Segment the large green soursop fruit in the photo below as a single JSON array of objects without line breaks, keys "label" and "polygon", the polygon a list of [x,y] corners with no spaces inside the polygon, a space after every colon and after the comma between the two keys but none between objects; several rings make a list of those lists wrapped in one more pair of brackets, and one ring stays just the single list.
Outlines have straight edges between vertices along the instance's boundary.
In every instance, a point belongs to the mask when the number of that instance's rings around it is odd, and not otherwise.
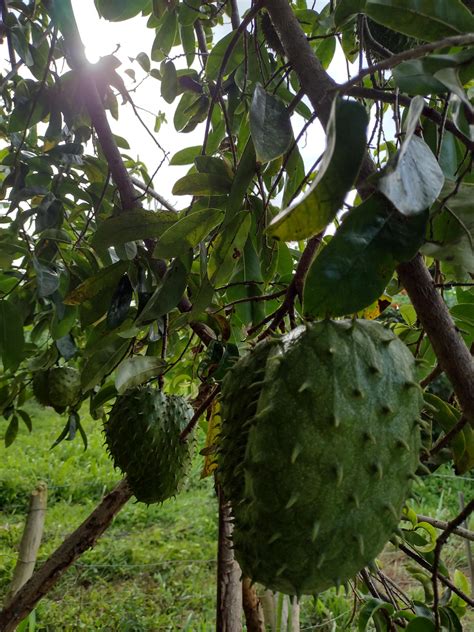
[{"label": "large green soursop fruit", "polygon": [[191,461],[192,441],[180,442],[180,435],[193,415],[193,410],[183,397],[167,395],[149,386],[131,389],[118,397],[104,427],[106,443],[115,465],[127,476],[131,489],[138,500],[149,504],[163,501],[178,492],[186,474]]},{"label": "large green soursop fruit", "polygon": [[36,398],[39,403],[44,406],[51,406],[58,412],[64,412],[67,407],[76,403],[81,391],[81,380],[79,371],[72,367],[55,367],[48,370],[37,372],[33,379],[33,391]]},{"label": "large green soursop fruit", "polygon": [[220,480],[225,494],[232,503],[235,521],[233,538],[236,556],[245,575],[273,590],[299,595],[317,593],[352,577],[379,553],[396,528],[418,464],[420,443],[418,419],[422,403],[421,390],[414,380],[414,361],[410,352],[399,339],[378,323],[369,321],[326,320],[297,329],[280,339],[265,342],[237,363],[225,379],[223,387],[223,416],[219,468]]}]

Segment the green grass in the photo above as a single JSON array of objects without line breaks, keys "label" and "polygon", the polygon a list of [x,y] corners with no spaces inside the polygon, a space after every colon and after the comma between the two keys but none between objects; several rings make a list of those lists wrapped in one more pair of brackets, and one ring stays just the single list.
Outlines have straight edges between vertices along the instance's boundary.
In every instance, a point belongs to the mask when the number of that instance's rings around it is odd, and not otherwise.
[{"label": "green grass", "polygon": [[[160,506],[146,506],[132,501],[122,510],[93,550],[87,552],[65,574],[57,586],[37,607],[37,631],[87,630],[134,631],[209,631],[215,628],[215,592],[217,509],[212,478],[201,479],[202,457],[197,456],[188,482],[182,494]],[[64,420],[52,412],[38,408],[31,408],[35,428],[30,435],[24,426],[11,448],[0,447],[0,600],[9,585],[23,528],[29,495],[39,480],[47,481],[49,493],[45,531],[39,558],[40,564],[92,510],[105,492],[113,487],[120,479],[105,452],[99,423],[84,415],[83,422],[88,434],[89,448],[85,453],[80,439],[62,443],[53,450],[49,449],[63,427]],[[458,513],[458,492],[463,490],[468,500],[472,495],[474,481],[468,477],[456,479],[446,467],[419,487],[411,504],[416,511],[446,520]],[[326,632],[355,628],[355,623],[350,624],[353,604],[343,591],[329,590],[317,600],[307,598],[302,601],[301,628]],[[457,538],[450,538],[445,557],[451,568],[460,567],[466,570],[465,544]],[[381,557],[386,572],[390,575],[395,549]],[[422,597],[420,585],[412,580],[409,591]],[[0,437],[6,425],[0,426]]]}]

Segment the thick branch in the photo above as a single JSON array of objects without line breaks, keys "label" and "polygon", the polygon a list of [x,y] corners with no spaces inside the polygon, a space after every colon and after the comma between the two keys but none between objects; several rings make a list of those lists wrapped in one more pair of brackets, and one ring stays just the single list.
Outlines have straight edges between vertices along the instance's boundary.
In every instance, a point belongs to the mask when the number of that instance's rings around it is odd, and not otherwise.
[{"label": "thick branch", "polygon": [[[449,378],[466,415],[474,420],[474,364],[466,345],[456,329],[445,303],[434,287],[431,277],[420,256],[398,267],[399,277],[407,291],[419,318],[432,344],[441,366]],[[290,62],[299,79],[302,89],[306,93],[324,128],[328,123],[332,101],[337,92],[335,82],[325,71],[316,57],[292,9],[287,0],[266,0],[265,4]],[[365,158],[358,178],[357,187],[362,197],[367,197],[372,187],[366,183],[366,179],[375,172],[375,167],[368,153]]]},{"label": "thick branch", "polygon": [[115,516],[131,497],[132,493],[126,481],[121,481],[102,501],[84,522],[70,535],[66,539],[44,564],[18,592],[0,614],[0,631],[5,632],[11,632],[34,608],[39,601],[57,582],[65,571],[80,555],[93,546],[97,540],[108,527]]},{"label": "thick branch", "polygon": [[464,413],[470,420],[474,421],[474,360],[459,334],[444,302],[437,291],[433,280],[420,255],[408,263],[401,264],[398,268],[399,277],[409,295],[421,324],[428,336],[441,366],[449,378]]}]

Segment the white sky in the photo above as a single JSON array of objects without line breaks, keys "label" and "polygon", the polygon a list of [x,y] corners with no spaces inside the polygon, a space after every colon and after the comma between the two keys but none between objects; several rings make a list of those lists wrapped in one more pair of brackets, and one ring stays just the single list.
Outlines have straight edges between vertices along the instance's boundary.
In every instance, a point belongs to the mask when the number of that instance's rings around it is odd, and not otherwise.
[{"label": "white sky", "polygon": [[[137,63],[130,63],[129,57],[135,58],[138,53],[143,51],[150,55],[155,31],[146,28],[146,19],[139,17],[122,22],[113,23],[99,18],[93,0],[72,0],[76,17],[89,61],[96,62],[100,57],[114,53],[122,61],[122,65],[118,70],[125,81],[128,89],[132,90],[134,85],[124,72],[128,68],[134,68],[138,82],[144,75]],[[160,82],[150,77],[132,95],[135,105],[153,114],[148,114],[142,110],[141,115],[149,128],[153,132],[156,114],[160,111],[165,112],[169,121],[167,125],[163,125],[156,136],[162,146],[172,155],[181,148],[201,144],[205,128],[202,124],[193,132],[186,134],[176,132],[172,123],[173,113],[178,100],[169,106],[160,96]],[[131,146],[130,154],[133,159],[138,158],[146,164],[151,176],[162,159],[162,154],[134,115],[131,104],[121,107],[119,122],[110,117],[113,132],[126,138]],[[186,198],[172,198],[171,191],[174,181],[186,173],[189,167],[163,167],[154,181],[154,189],[171,201],[179,208],[186,204]],[[324,136],[318,124],[313,124],[308,133],[305,147],[302,151],[307,167],[311,165],[324,148]],[[340,51],[330,68],[331,75],[338,81],[343,81],[347,78],[345,60]],[[241,14],[250,6],[250,0],[237,0]],[[324,0],[318,0],[315,5],[316,11],[326,4]],[[301,126],[301,119],[294,121],[295,128]],[[176,54],[177,48],[172,50],[171,55]],[[115,52],[119,44],[119,50]]]}]

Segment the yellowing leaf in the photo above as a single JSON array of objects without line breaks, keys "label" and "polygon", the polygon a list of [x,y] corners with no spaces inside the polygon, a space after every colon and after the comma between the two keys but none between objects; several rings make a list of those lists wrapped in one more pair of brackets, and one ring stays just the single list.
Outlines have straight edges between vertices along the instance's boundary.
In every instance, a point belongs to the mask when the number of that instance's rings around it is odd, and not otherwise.
[{"label": "yellowing leaf", "polygon": [[384,310],[391,304],[392,300],[388,295],[384,294],[379,298],[365,309],[357,314],[357,317],[368,320],[374,320],[379,317]]},{"label": "yellowing leaf", "polygon": [[209,476],[217,469],[217,458],[218,436],[220,432],[221,424],[221,406],[220,401],[215,399],[212,403],[211,408],[211,413],[208,425],[205,447],[201,452],[205,457],[203,469],[201,475],[201,479]]}]

